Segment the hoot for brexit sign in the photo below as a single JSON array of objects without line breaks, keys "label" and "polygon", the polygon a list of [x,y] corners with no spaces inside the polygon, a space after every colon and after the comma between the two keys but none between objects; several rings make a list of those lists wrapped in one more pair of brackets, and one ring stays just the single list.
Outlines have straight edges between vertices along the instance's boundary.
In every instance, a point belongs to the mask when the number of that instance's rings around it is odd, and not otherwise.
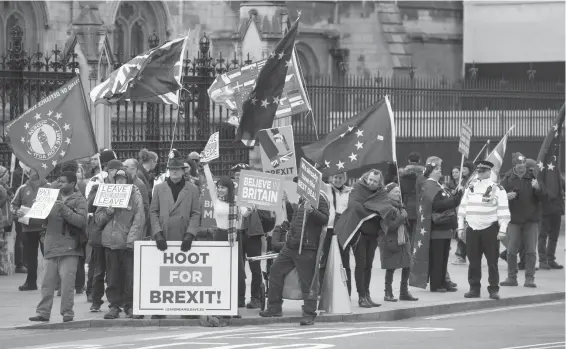
[{"label": "hoot for brexit sign", "polygon": [[185,253],[180,250],[181,242],[169,242],[167,251],[162,252],[157,249],[154,242],[136,240],[134,258],[134,315],[207,315],[224,316],[237,315],[237,283],[238,279],[237,264],[238,249],[229,246],[228,242],[194,242],[190,251]]}]

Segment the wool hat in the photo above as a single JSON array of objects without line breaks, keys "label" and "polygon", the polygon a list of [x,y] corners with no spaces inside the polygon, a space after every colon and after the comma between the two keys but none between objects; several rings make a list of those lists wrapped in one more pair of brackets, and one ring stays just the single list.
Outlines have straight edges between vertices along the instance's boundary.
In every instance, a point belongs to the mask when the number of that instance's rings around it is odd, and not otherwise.
[{"label": "wool hat", "polygon": [[200,160],[200,156],[199,153],[193,151],[189,154],[188,158],[193,160],[198,161]]},{"label": "wool hat", "polygon": [[104,149],[100,154],[99,159],[101,164],[106,164],[112,160],[117,159],[117,157],[115,153],[110,149]]},{"label": "wool hat", "polygon": [[408,157],[408,161],[411,163],[419,163],[421,159],[421,155],[417,152],[411,152]]},{"label": "wool hat", "polygon": [[522,153],[518,152],[517,152],[512,154],[512,165],[515,166],[520,163],[524,163],[526,160],[525,156]]},{"label": "wool hat", "polygon": [[121,168],[120,170],[119,168],[115,174],[115,178],[120,176],[126,178],[127,178],[127,175],[125,170]]},{"label": "wool hat", "polygon": [[532,159],[528,158],[525,163],[527,169],[533,169],[538,167],[536,161]]},{"label": "wool hat", "polygon": [[107,169],[110,170],[114,169],[118,170],[123,168],[123,163],[120,161],[115,159],[111,159],[107,164]]}]

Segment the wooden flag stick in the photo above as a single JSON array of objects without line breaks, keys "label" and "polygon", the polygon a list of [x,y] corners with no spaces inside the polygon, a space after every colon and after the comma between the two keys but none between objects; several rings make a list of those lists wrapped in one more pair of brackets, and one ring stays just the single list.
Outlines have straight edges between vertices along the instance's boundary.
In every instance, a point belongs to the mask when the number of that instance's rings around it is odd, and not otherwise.
[{"label": "wooden flag stick", "polygon": [[473,162],[475,163],[481,155],[485,149],[490,143],[490,140],[487,140],[486,142],[477,155],[474,159]]}]

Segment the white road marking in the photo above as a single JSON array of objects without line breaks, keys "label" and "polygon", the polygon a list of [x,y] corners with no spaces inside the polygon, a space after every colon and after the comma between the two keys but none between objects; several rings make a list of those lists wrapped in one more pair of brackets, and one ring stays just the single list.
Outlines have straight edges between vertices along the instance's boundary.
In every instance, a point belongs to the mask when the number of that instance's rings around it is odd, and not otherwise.
[{"label": "white road marking", "polygon": [[331,348],[335,347],[335,345],[329,344],[290,344],[288,345],[283,345],[273,346],[258,348],[259,349],[276,349],[289,348],[310,349],[324,349]]},{"label": "white road marking", "polygon": [[322,329],[318,330],[302,331],[293,333],[279,334],[268,336],[263,336],[257,337],[253,336],[248,338],[259,339],[270,339],[283,338],[288,337],[285,339],[290,339],[288,338],[297,335],[311,334],[318,333],[334,333],[337,331],[334,329]]},{"label": "white road marking", "polygon": [[530,349],[543,349],[560,348],[566,348],[566,346],[563,344],[559,345],[552,346],[540,347],[535,347]]},{"label": "white road marking", "polygon": [[278,333],[295,332],[301,331],[295,328],[282,328],[272,329],[274,328],[269,329],[263,328],[265,329],[260,329],[250,330],[242,329],[237,333],[233,333],[225,335],[218,336],[214,336],[215,339],[224,338],[230,338],[247,337],[247,339],[250,335],[273,334],[274,332]]},{"label": "white road marking", "polygon": [[103,346],[104,349],[114,348],[123,347],[133,346],[135,344],[131,343],[129,344],[119,344],[107,346]]},{"label": "white road marking", "polygon": [[512,347],[502,348],[503,349],[535,349],[551,348],[546,346],[557,345],[562,345],[563,348],[565,344],[565,342],[553,342],[551,343],[546,343],[536,344],[521,346]]},{"label": "white road marking", "polygon": [[365,331],[361,331],[349,333],[338,334],[336,335],[313,338],[311,340],[322,340],[340,338],[350,337],[363,335],[368,334],[380,333],[385,332],[428,332],[447,331],[451,331],[454,329],[446,328],[382,328],[380,329],[371,330]]},{"label": "white road marking", "polygon": [[[212,334],[216,338],[220,338],[216,336],[217,334],[230,333],[241,332],[246,330],[251,331],[255,330],[259,330],[259,328],[252,327],[250,328],[243,327],[241,328],[226,330],[211,331],[203,332],[199,332],[184,334],[178,334],[162,336],[154,337],[148,337],[141,339],[147,341],[163,339],[175,339],[179,340],[188,339],[192,339],[207,336],[211,336]],[[260,329],[263,331],[264,329]]]},{"label": "white road marking", "polygon": [[[147,346],[136,348],[139,349],[149,349],[166,348],[175,346],[188,345],[209,345],[228,344],[226,343],[221,343],[201,342],[179,342],[177,343],[171,343],[148,346]],[[211,348],[209,349],[221,348],[223,347],[216,347],[215,348]]]},{"label": "white road marking", "polygon": [[[217,347],[207,348],[208,349],[233,349],[240,348],[257,346],[262,345],[267,345],[270,343],[255,343],[251,344],[247,343],[249,344],[243,344],[229,345]],[[260,349],[262,348],[257,348]]]},{"label": "white road marking", "polygon": [[[564,301],[557,302],[545,303],[515,306],[506,307],[491,309],[487,309],[485,310],[468,312],[451,314],[436,316],[424,318],[427,320],[434,320],[447,318],[465,316],[470,315],[485,314],[489,313],[505,311],[518,309],[522,309],[540,307],[564,304]],[[523,348],[529,348],[528,346]]]}]

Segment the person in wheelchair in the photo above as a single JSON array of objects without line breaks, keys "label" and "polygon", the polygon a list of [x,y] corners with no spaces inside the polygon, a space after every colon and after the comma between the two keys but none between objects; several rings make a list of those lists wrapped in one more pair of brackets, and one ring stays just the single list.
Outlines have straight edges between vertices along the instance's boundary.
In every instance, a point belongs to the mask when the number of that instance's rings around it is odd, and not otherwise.
[{"label": "person in wheelchair", "polygon": [[[298,274],[304,301],[303,310],[303,317],[300,322],[301,325],[313,325],[316,319],[317,299],[309,296],[311,286],[317,265],[317,252],[323,228],[328,224],[329,216],[329,204],[324,196],[320,195],[318,208],[314,208],[308,201],[303,200],[293,214],[286,242],[272,265],[269,275],[268,306],[266,310],[259,313],[260,317],[282,317],[283,287],[286,275],[296,268]],[[304,230],[301,254],[299,248],[301,244],[301,233],[303,225],[303,219],[306,219]]]}]

